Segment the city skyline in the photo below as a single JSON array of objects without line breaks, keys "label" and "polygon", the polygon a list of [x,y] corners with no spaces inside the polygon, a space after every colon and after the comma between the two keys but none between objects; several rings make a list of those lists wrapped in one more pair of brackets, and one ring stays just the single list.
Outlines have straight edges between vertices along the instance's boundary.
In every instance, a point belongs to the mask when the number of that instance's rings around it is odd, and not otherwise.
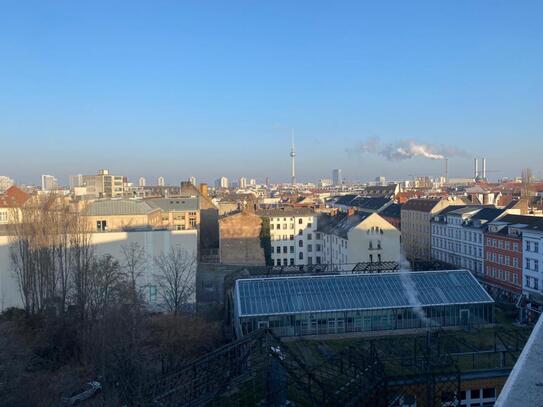
[{"label": "city skyline", "polygon": [[[487,157],[493,179],[518,175],[522,167],[532,167],[536,175],[542,176],[538,151],[543,147],[539,73],[543,67],[543,28],[539,23],[543,3],[532,1],[518,5],[492,2],[399,3],[394,7],[348,3],[342,9],[312,2],[310,11],[304,4],[269,4],[256,8],[239,5],[205,7],[187,3],[155,5],[140,3],[13,3],[4,5],[0,27],[0,54],[5,62],[0,68],[0,135],[4,152],[0,172],[24,183],[36,183],[41,174],[55,174],[63,182],[72,173],[94,173],[97,167],[114,168],[132,178],[164,176],[168,179],[192,176],[210,182],[222,174],[232,179],[249,171],[256,177],[288,182],[290,129],[296,129],[296,173],[298,180],[315,180],[329,176],[329,169],[341,166],[347,179],[364,181],[382,175],[392,180],[408,174],[439,175],[441,163],[419,158],[394,163],[379,155],[362,154],[356,149],[368,139],[379,138],[384,145],[394,145],[406,140],[464,150],[469,157],[450,158],[450,176],[470,176],[472,157]],[[40,156],[21,165],[21,156]],[[515,149],[506,147],[514,139]]]}]

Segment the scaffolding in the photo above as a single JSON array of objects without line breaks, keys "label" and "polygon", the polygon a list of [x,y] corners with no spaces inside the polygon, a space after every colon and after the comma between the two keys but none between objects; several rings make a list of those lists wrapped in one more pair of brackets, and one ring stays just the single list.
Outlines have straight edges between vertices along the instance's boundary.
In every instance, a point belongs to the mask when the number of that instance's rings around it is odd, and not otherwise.
[{"label": "scaffolding", "polygon": [[[511,369],[530,334],[521,330],[494,329],[491,334],[440,331],[413,336],[362,339],[343,347],[322,341],[295,341],[283,342],[268,329],[262,328],[189,364],[177,372],[150,384],[144,393],[143,405],[164,406],[239,406],[362,406],[389,407],[414,405],[419,406],[460,406],[461,383],[463,375],[469,372],[491,372],[496,369]],[[486,345],[480,345],[483,338]]]}]

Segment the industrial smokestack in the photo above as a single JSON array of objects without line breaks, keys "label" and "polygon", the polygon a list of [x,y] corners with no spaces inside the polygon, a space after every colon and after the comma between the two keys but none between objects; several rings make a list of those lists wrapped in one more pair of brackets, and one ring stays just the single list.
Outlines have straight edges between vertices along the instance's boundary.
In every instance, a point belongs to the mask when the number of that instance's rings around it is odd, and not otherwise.
[{"label": "industrial smokestack", "polygon": [[479,174],[478,159],[476,158],[474,158],[474,178],[476,181],[479,177]]},{"label": "industrial smokestack", "polygon": [[445,158],[444,161],[445,161],[444,166],[445,164],[445,173],[444,176],[446,185],[448,182],[448,158]]},{"label": "industrial smokestack", "polygon": [[485,181],[487,177],[486,174],[486,158],[483,157],[482,160],[482,177]]}]

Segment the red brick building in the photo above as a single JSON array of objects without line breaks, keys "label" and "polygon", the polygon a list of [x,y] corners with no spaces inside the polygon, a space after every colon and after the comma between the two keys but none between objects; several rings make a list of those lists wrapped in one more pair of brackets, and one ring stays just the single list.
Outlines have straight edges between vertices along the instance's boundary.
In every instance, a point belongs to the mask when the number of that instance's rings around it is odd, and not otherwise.
[{"label": "red brick building", "polygon": [[485,235],[484,243],[485,261],[484,280],[489,291],[497,298],[501,297],[511,301],[522,293],[522,236],[520,231],[513,226],[515,225],[504,220],[499,221],[491,222]]}]

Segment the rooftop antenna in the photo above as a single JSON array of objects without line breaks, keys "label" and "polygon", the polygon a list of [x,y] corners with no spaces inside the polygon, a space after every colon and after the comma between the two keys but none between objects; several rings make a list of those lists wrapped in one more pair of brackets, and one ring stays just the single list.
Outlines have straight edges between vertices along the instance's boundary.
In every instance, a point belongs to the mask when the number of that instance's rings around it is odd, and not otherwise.
[{"label": "rooftop antenna", "polygon": [[294,131],[295,130],[291,129],[291,150],[290,154],[291,160],[291,182],[292,186],[294,186],[296,182],[295,167],[295,157],[296,157],[294,141]]}]

